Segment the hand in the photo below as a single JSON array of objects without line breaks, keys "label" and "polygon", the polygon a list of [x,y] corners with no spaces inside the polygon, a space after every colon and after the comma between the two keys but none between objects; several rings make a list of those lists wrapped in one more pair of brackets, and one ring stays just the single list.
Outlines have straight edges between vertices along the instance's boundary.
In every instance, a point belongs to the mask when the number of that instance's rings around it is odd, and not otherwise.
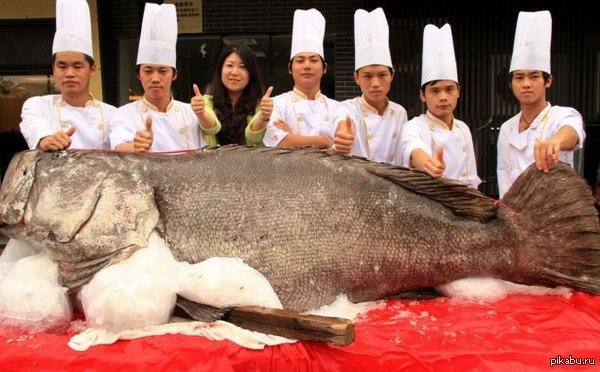
[{"label": "hand", "polygon": [[151,148],[153,142],[152,119],[149,115],[146,120],[144,129],[136,132],[133,143],[134,147],[134,152],[139,153],[145,152],[149,152]]},{"label": "hand", "polygon": [[335,136],[333,140],[334,146],[334,151],[341,154],[349,154],[352,148],[355,138],[355,127],[352,121],[348,115],[345,120],[340,122],[336,131]]},{"label": "hand", "polygon": [[333,145],[333,141],[329,136],[321,134],[317,136],[317,141],[314,146],[320,149],[328,149],[332,147]]},{"label": "hand", "polygon": [[199,117],[204,114],[205,110],[205,103],[202,95],[197,85],[193,83],[193,89],[195,94],[191,99],[190,104],[192,109],[195,114]]},{"label": "hand", "polygon": [[422,169],[431,176],[435,178],[441,177],[446,167],[445,162],[443,158],[443,148],[438,146],[435,150],[435,154],[434,157],[430,157],[425,163]]},{"label": "hand", "polygon": [[273,86],[270,86],[267,90],[265,94],[262,98],[259,105],[261,113],[260,116],[261,120],[265,122],[268,122],[270,118],[271,114],[273,110],[273,101],[271,97],[272,92],[273,90]]},{"label": "hand", "polygon": [[547,174],[552,166],[552,165],[559,162],[560,144],[551,140],[545,141],[536,140],[534,147],[534,157],[536,166],[538,170],[542,170]]},{"label": "hand", "polygon": [[45,151],[58,151],[66,149],[72,144],[71,136],[75,133],[76,127],[69,127],[66,132],[59,131],[49,136],[47,136],[41,139],[38,146],[40,150]]},{"label": "hand", "polygon": [[289,133],[293,133],[290,126],[282,119],[277,119],[273,124],[275,127],[279,129],[284,131],[289,134]]}]

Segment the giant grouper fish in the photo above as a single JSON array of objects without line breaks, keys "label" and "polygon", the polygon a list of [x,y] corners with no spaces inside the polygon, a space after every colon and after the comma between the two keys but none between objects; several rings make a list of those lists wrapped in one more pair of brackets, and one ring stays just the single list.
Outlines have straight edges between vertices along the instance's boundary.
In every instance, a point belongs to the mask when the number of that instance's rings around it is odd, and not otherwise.
[{"label": "giant grouper fish", "polygon": [[[500,204],[469,187],[449,179],[434,179],[421,172],[315,150],[255,149],[240,146],[175,155],[80,151],[45,153],[33,151],[18,153],[11,162],[0,192],[0,231],[9,237],[39,240],[59,266],[62,284],[76,291],[104,267],[129,257],[135,250],[146,246],[151,232],[156,228],[170,247],[176,259],[194,263],[213,257],[239,257],[267,278],[286,309],[304,311],[330,303],[342,292],[353,302],[381,299],[405,291],[434,286],[465,277],[488,276],[531,285],[565,286],[592,293],[600,293],[600,227],[590,188],[570,166],[558,163],[547,175],[531,166],[518,178]],[[177,303],[196,318],[207,319],[203,307],[180,298]]]}]

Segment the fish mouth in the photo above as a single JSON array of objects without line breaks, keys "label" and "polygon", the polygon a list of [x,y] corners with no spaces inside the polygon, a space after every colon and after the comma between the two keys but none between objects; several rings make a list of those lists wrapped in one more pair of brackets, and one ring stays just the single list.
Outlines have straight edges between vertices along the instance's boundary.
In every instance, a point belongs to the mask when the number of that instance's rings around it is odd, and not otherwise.
[{"label": "fish mouth", "polygon": [[8,237],[10,234],[12,229],[10,224],[2,222],[0,222],[0,235],[2,235]]}]

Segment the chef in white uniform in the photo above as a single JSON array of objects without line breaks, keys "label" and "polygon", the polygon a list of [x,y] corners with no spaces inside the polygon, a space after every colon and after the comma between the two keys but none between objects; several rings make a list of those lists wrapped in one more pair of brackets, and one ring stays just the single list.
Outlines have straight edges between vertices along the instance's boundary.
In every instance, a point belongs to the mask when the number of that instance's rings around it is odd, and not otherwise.
[{"label": "chef in white uniform", "polygon": [[175,5],[171,4],[156,5],[148,2],[145,6],[137,58],[137,73],[144,90],[143,99],[123,105],[115,113],[110,123],[110,135],[111,147],[119,151],[140,152],[166,152],[197,149],[203,146],[197,117],[189,104],[172,99],[171,84],[177,78],[176,61],[177,21]]},{"label": "chef in white uniform", "polygon": [[447,24],[440,28],[430,24],[425,27],[423,39],[423,50],[422,73],[420,97],[427,107],[427,112],[412,119],[406,124],[402,134],[401,142],[403,162],[405,166],[422,170],[434,177],[445,177],[457,180],[476,189],[481,182],[477,172],[473,142],[469,127],[463,122],[455,118],[453,112],[457,104],[460,94],[451,27]]},{"label": "chef in white uniform", "polygon": [[550,66],[550,60],[552,21],[550,12],[546,11],[537,12],[519,12],[510,69],[510,86],[520,105],[521,111],[501,125],[498,141],[497,173],[500,198],[504,195],[518,176],[534,161],[538,169],[548,172],[552,165],[560,160],[573,165],[573,149],[582,147],[585,139],[585,135],[582,116],[575,109],[568,107],[552,106],[546,99],[546,91],[553,82]]},{"label": "chef in white uniform", "polygon": [[76,149],[94,149],[109,148],[108,123],[116,108],[95,99],[89,90],[90,80],[97,70],[94,62],[89,9],[86,0],[56,0],[56,24],[57,28],[54,38],[52,50],[53,56],[53,74],[56,80],[56,85],[61,94],[32,97],[25,101],[22,109],[20,129],[31,150],[37,148],[45,151],[62,150],[67,148]]},{"label": "chef in white uniform", "polygon": [[328,148],[333,144],[332,137],[333,128],[332,123],[340,106],[338,102],[325,96],[320,90],[321,78],[326,71],[327,65],[324,60],[323,42],[325,27],[325,20],[321,13],[315,9],[308,10],[296,10],[294,14],[291,53],[288,69],[293,78],[294,84],[293,90],[277,96],[273,98],[273,109],[263,141],[264,145],[270,147],[285,147],[290,148],[308,146],[313,146],[319,148]]},{"label": "chef in white uniform", "polygon": [[[56,29],[52,49],[52,69],[60,95],[49,95],[29,98],[24,104],[22,110],[20,128],[30,148],[46,151],[54,151],[67,149],[101,149],[110,148],[108,132],[108,124],[116,108],[95,99],[89,90],[90,81],[96,70],[93,54],[90,14],[87,2],[83,0],[56,0]],[[48,259],[40,243],[10,239],[0,258],[0,265],[8,276],[2,280],[3,288],[18,287],[21,291],[13,291],[13,296],[6,296],[0,307],[4,313],[0,315],[21,313],[22,319],[31,321],[31,329],[43,330],[42,325],[50,329],[63,319],[58,315],[70,316],[71,312],[69,303],[65,294],[56,285],[58,280],[49,273],[58,272],[57,264]],[[17,263],[20,271],[30,273],[30,287],[25,286],[12,269]],[[49,300],[39,304],[34,300],[43,294]]]},{"label": "chef in white uniform", "polygon": [[362,9],[357,10],[354,15],[355,57],[355,70],[354,77],[357,84],[361,87],[362,96],[347,100],[342,102],[344,109],[341,114],[346,114],[352,123],[346,123],[344,117],[336,117],[337,128],[334,140],[336,152],[363,157],[374,161],[401,165],[400,137],[403,126],[407,121],[407,112],[402,106],[388,99],[387,94],[389,93],[394,74],[389,47],[389,29],[385,14],[380,7],[369,13]]}]

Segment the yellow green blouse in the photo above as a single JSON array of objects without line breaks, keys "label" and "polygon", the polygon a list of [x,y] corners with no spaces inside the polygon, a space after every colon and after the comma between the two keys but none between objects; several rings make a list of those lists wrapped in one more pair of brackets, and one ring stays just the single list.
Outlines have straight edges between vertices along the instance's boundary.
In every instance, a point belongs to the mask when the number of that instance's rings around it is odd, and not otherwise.
[{"label": "yellow green blouse", "polygon": [[[205,111],[214,116],[216,120],[216,123],[215,127],[208,129],[204,128],[200,122],[200,128],[203,133],[205,139],[208,146],[214,146],[219,145],[216,135],[222,128],[220,121],[216,115],[214,109],[213,99],[212,95],[205,95],[203,96],[205,103]],[[253,115],[248,115],[247,120],[247,124],[245,132],[246,145],[261,147],[259,146],[263,146],[263,138],[266,131],[266,127],[258,131],[252,131],[251,124],[260,114],[260,108],[257,106]]]}]

